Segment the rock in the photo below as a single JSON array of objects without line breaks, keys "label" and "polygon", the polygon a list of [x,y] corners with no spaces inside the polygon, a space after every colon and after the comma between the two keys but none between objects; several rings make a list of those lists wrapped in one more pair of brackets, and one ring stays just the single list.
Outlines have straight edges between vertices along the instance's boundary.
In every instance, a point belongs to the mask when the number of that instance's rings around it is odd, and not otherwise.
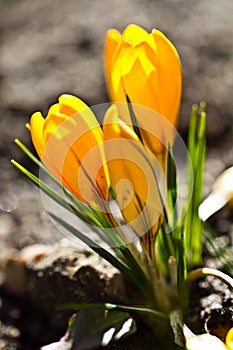
[{"label": "rock", "polygon": [[[8,293],[15,296],[20,297],[26,293],[33,299],[38,288],[43,292],[43,288],[47,290],[50,283],[58,283],[60,286],[60,279],[67,279],[67,283],[73,285],[75,289],[74,296],[85,300],[90,299],[95,299],[101,296],[106,295],[114,297],[122,293],[124,289],[124,283],[118,271],[102,259],[96,254],[88,250],[80,252],[77,248],[71,246],[66,239],[52,246],[37,244],[27,247],[19,251],[11,251],[8,255],[4,257],[5,263],[5,268],[6,280],[5,287]],[[56,295],[58,292],[62,296],[69,294],[67,290],[67,284],[63,287],[61,284],[59,291],[55,288]]]},{"label": "rock", "polygon": [[[44,245],[35,245],[27,247],[19,251],[11,251],[2,259],[1,264],[5,274],[5,281],[2,286],[3,294],[3,301],[1,309],[1,314],[3,318],[10,319],[17,325],[19,325],[22,332],[22,339],[30,338],[41,345],[48,343],[51,340],[57,340],[62,336],[66,329],[68,320],[74,311],[72,308],[64,312],[58,310],[59,305],[65,305],[70,303],[95,302],[111,302],[126,303],[128,299],[125,281],[119,272],[102,259],[98,257],[98,255],[88,250],[81,252],[64,240],[58,244],[48,246]],[[46,339],[47,330],[49,329],[50,339]]]}]

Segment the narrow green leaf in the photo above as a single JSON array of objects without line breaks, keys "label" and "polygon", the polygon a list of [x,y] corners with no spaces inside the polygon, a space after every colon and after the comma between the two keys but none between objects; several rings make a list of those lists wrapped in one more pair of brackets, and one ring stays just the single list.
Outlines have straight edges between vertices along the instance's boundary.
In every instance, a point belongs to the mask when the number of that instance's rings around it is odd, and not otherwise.
[{"label": "narrow green leaf", "polygon": [[127,103],[128,107],[131,120],[132,125],[135,133],[138,137],[142,144],[143,144],[143,140],[140,132],[140,128],[138,126],[137,120],[133,110],[131,102],[128,96],[129,95],[126,95]]},{"label": "narrow green leaf", "polygon": [[168,321],[169,317],[168,314],[163,313],[154,309],[145,307],[140,305],[125,305],[109,303],[68,303],[59,305],[57,309],[61,311],[71,310],[75,310],[76,311],[82,309],[101,309],[114,310],[132,312],[136,313],[145,314],[156,317],[159,319],[163,320],[167,319]]},{"label": "narrow green leaf", "polygon": [[202,253],[202,244],[201,240],[203,225],[198,215],[198,208],[202,200],[203,183],[203,179],[205,159],[205,142],[206,134],[205,136],[206,120],[205,106],[203,102],[200,107],[194,106],[192,111],[188,137],[188,148],[191,160],[187,167],[187,177],[186,181],[188,185],[190,183],[193,175],[193,188],[188,188],[189,194],[188,192],[187,198],[191,198],[188,208],[186,206],[185,223],[185,248],[189,265],[194,266],[201,263]]}]

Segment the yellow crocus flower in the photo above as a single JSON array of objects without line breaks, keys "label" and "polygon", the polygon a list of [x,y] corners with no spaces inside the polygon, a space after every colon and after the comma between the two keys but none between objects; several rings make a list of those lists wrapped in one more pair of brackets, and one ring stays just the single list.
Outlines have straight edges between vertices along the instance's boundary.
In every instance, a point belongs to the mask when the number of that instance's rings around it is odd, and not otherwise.
[{"label": "yellow crocus flower", "polygon": [[130,225],[141,239],[149,255],[153,258],[154,254],[154,247],[153,243],[157,232],[163,219],[163,208],[157,182],[156,176],[148,158],[148,153],[141,143],[137,136],[132,129],[119,119],[118,111],[116,106],[112,105],[107,111],[104,118],[103,128],[106,159],[109,171],[112,186],[116,194],[119,207],[126,223]]},{"label": "yellow crocus flower", "polygon": [[[158,30],[154,29],[149,33],[144,29],[136,25],[130,24],[125,29],[121,35],[116,29],[109,30],[106,37],[105,48],[105,73],[107,86],[110,98],[114,102],[126,102],[126,94],[133,105],[133,109],[136,116],[137,124],[140,128],[144,144],[156,155],[164,151],[168,143],[172,144],[174,138],[174,134],[169,127],[169,123],[175,127],[177,126],[178,115],[180,104],[182,85],[182,76],[180,59],[176,50],[172,43]],[[126,104],[125,107],[121,109],[120,116],[127,124],[131,124],[129,115]],[[151,110],[160,115],[160,122],[147,110]],[[168,123],[164,122],[164,125],[158,130],[158,122],[163,124],[162,119],[163,117]],[[140,106],[147,107],[144,111]],[[147,128],[151,129],[150,134]]]},{"label": "yellow crocus flower", "polygon": [[59,102],[51,106],[45,119],[40,112],[34,113],[30,120],[30,128],[32,141],[39,156],[52,175],[57,179],[78,198],[82,201],[90,204],[100,206],[102,200],[108,200],[109,179],[107,168],[104,161],[103,142],[103,134],[99,124],[94,115],[85,103],[75,96],[66,94],[59,97]]}]

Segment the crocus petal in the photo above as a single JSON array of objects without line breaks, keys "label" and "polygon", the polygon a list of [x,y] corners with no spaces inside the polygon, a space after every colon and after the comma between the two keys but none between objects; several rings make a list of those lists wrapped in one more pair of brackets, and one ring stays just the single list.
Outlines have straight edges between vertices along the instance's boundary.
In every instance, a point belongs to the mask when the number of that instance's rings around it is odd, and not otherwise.
[{"label": "crocus petal", "polygon": [[37,152],[40,158],[41,158],[43,153],[44,147],[43,128],[45,120],[40,112],[35,112],[31,117],[30,121],[30,125],[32,141]]},{"label": "crocus petal", "polygon": [[134,230],[140,236],[148,232],[155,235],[161,222],[162,212],[162,206],[156,178],[151,166],[148,160],[146,152],[135,133],[123,122],[119,120],[117,108],[113,105],[106,113],[103,126],[105,146],[106,158],[109,170],[112,185],[114,190],[117,195],[117,199],[120,209],[125,220]]},{"label": "crocus petal", "polygon": [[[43,159],[48,168],[49,166],[46,160],[49,159],[54,158],[53,169],[49,168],[51,172],[58,171],[60,175],[60,181],[73,193],[82,201],[94,204],[98,193],[104,198],[107,199],[108,187],[102,166],[103,160],[93,132],[89,129],[83,133],[79,131],[86,127],[80,115],[76,114],[72,119],[72,123],[68,120],[61,125],[62,129],[66,131],[59,143],[59,148],[58,145],[58,140],[55,134],[52,136],[46,146]],[[76,127],[74,127],[74,119],[76,123]],[[62,130],[58,132],[62,135]],[[100,169],[102,169],[102,174],[100,174]],[[102,175],[103,179],[99,179]],[[103,185],[106,189],[102,189]]]},{"label": "crocus petal", "polygon": [[148,37],[148,32],[144,29],[141,27],[134,24],[129,24],[125,29],[122,34],[122,40],[128,41],[130,42],[132,46],[136,46],[139,42],[146,40],[147,35]]},{"label": "crocus petal", "polygon": [[80,113],[81,119],[82,119],[84,123],[82,128],[82,132],[86,132],[86,130],[91,129],[98,143],[101,143],[103,138],[102,135],[102,131],[98,122],[94,114],[88,106],[80,99],[74,96],[70,95],[61,95],[59,99],[59,103],[63,106],[68,106],[70,107],[78,113]]},{"label": "crocus petal", "polygon": [[[180,103],[182,86],[182,76],[180,60],[176,50],[172,44],[161,32],[157,30],[153,30],[153,34],[155,41],[157,49],[157,66],[158,82],[159,86],[157,91],[155,87],[155,93],[157,92],[158,96],[158,100],[160,105],[160,109],[158,112],[168,119],[173,125],[177,125],[178,112]],[[153,87],[153,77],[151,77],[151,83]]]},{"label": "crocus petal", "polygon": [[[159,105],[155,94],[151,86],[151,82],[148,78],[142,65],[139,59],[136,59],[134,65],[132,66],[131,73],[122,77],[123,84],[126,92],[131,102],[136,101],[138,105],[145,106],[151,109],[159,111]],[[135,85],[135,81],[140,83]],[[147,91],[147,94],[143,93],[143,91]],[[140,118],[140,116],[137,117]]]},{"label": "crocus petal", "polygon": [[50,137],[52,136],[55,132],[58,139],[63,137],[63,136],[65,132],[64,127],[62,130],[62,128],[58,129],[59,126],[66,121],[67,117],[66,115],[59,113],[52,113],[50,112],[44,122],[43,131],[44,142],[47,143]]},{"label": "crocus petal", "polygon": [[[115,51],[111,61],[110,70],[109,68],[110,75],[106,75],[108,76],[107,83],[107,85],[111,99],[116,102],[126,102],[126,93],[123,86],[122,81],[122,69],[124,69],[124,73],[128,68],[128,74],[130,71],[133,58],[131,54],[130,56],[129,50],[131,50],[130,52],[132,53],[131,46],[129,43],[123,41]],[[125,64],[121,65],[123,61]]]},{"label": "crocus petal", "polygon": [[110,29],[107,33],[105,43],[104,56],[106,57],[105,62],[105,69],[106,73],[105,76],[107,85],[109,85],[109,82],[107,81],[110,76],[111,69],[112,65],[112,60],[113,54],[120,40],[121,37],[120,32],[114,29]]}]

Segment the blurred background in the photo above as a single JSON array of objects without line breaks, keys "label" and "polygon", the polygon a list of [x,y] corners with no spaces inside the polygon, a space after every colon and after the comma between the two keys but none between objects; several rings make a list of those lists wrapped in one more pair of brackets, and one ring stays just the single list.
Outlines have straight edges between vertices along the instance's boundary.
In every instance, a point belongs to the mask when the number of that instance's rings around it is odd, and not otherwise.
[{"label": "blurred background", "polygon": [[64,93],[72,93],[83,99],[89,106],[108,101],[103,74],[103,48],[106,31],[112,27],[122,30],[129,22],[143,26],[149,31],[155,27],[164,32],[175,45],[181,57],[183,69],[183,95],[180,116],[179,130],[182,136],[186,138],[190,109],[192,104],[205,100],[208,108],[208,122],[207,137],[208,145],[205,184],[206,195],[216,176],[224,169],[233,164],[233,40],[233,0],[214,1],[210,0],[66,0],[0,0],[0,178],[0,233],[1,255],[6,247],[22,248],[35,242],[50,243],[62,236],[51,223],[43,209],[39,191],[10,164],[10,159],[14,158],[23,164],[31,167],[29,161],[14,144],[14,139],[19,138],[30,147],[30,138],[25,126],[34,111],[40,110],[46,114],[49,106],[56,102],[58,96]]}]

